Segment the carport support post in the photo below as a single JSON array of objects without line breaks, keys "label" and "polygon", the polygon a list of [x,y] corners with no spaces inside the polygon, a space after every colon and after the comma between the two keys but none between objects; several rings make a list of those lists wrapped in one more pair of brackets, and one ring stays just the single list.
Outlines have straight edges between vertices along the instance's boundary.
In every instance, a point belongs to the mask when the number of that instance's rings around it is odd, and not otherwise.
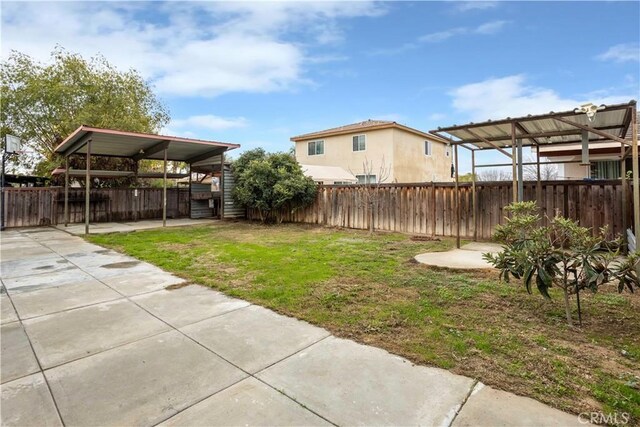
[{"label": "carport support post", "polygon": [[460,248],[460,229],[461,213],[460,208],[459,185],[459,173],[458,166],[459,168],[458,155],[458,144],[456,144],[454,150],[455,148],[455,196],[454,198],[455,202],[456,224],[456,247]]},{"label": "carport support post", "polygon": [[68,203],[69,199],[69,157],[65,155],[65,177],[64,200],[64,222],[66,228],[69,222],[69,207]]},{"label": "carport support post", "polygon": [[516,129],[515,122],[511,122],[511,132],[512,154],[512,202],[516,202],[518,198],[517,190],[516,173],[517,175],[516,164]]},{"label": "carport support post", "polygon": [[224,206],[225,202],[224,185],[224,172],[225,166],[224,164],[225,160],[225,156],[224,152],[222,153],[221,154],[221,168],[219,186],[220,184],[220,219],[224,219]]},{"label": "carport support post", "polygon": [[477,242],[477,211],[476,188],[476,181],[475,154],[475,150],[471,149],[472,171],[472,205],[473,225],[474,229],[473,234],[473,240]]},{"label": "carport support post", "polygon": [[89,235],[90,208],[90,174],[91,164],[90,166],[91,158],[91,139],[89,139],[87,143],[86,162],[85,190],[85,235]]},{"label": "carport support post", "polygon": [[167,202],[167,148],[164,149],[163,180],[163,227],[166,227]]}]

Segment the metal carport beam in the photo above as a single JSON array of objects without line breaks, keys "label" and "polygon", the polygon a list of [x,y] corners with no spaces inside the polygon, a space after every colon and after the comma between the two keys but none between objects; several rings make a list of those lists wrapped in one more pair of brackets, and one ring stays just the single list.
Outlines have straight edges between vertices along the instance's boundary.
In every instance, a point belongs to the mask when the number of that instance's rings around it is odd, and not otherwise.
[{"label": "metal carport beam", "polygon": [[227,150],[219,148],[218,149],[209,151],[199,155],[190,158],[184,161],[187,162],[185,163],[191,164],[199,162],[215,156],[225,152]]},{"label": "metal carport beam", "polygon": [[83,137],[74,143],[73,145],[63,152],[59,154],[61,154],[66,157],[73,154],[79,150],[83,147],[89,142],[90,142],[92,136],[92,132],[89,132]]},{"label": "metal carport beam", "polygon": [[138,161],[147,158],[147,157],[162,151],[169,148],[170,140],[165,140],[160,142],[137,154],[132,157],[133,160]]},{"label": "metal carport beam", "polygon": [[564,123],[595,134],[618,142],[625,143],[629,143],[625,139],[592,127],[584,125],[565,119],[561,117],[553,117],[553,119]]}]

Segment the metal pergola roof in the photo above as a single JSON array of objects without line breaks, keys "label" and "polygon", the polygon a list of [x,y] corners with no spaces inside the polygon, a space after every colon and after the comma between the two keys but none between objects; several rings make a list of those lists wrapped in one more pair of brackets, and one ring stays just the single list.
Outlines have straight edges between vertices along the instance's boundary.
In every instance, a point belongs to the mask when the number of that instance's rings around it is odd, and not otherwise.
[{"label": "metal pergola roof", "polygon": [[180,161],[190,163],[200,162],[219,155],[226,151],[240,147],[240,145],[228,143],[170,136],[129,132],[91,127],[82,125],[55,148],[55,152],[65,156],[76,154],[87,154],[88,141],[91,141],[91,155],[99,156],[129,158],[136,160],[148,159],[157,160],[164,160],[166,151],[166,159],[170,161]]},{"label": "metal pergola roof", "polygon": [[515,139],[521,139],[523,146],[582,143],[582,131],[590,131],[589,143],[607,142],[616,141],[630,145],[630,141],[625,141],[625,136],[633,118],[633,111],[636,105],[635,100],[628,103],[606,106],[597,112],[592,122],[583,112],[574,110],[513,118],[460,125],[455,125],[447,127],[439,127],[431,132],[448,139],[453,144],[465,145],[468,149],[504,149],[513,145]]},{"label": "metal pergola roof", "polygon": [[[540,171],[540,147],[572,147],[577,143],[582,150],[582,159],[549,163],[579,163],[584,166],[590,166],[589,154],[593,145],[615,150],[611,143],[618,144],[621,164],[621,181],[626,180],[625,159],[631,155],[633,176],[633,210],[635,239],[640,242],[640,192],[636,101],[632,99],[629,103],[604,106],[596,106],[592,104],[585,104],[574,110],[496,120],[437,128],[431,132],[446,139],[455,147],[455,183],[457,189],[459,180],[458,159],[458,146],[471,151],[472,171],[472,197],[473,219],[475,226],[477,205],[475,190],[476,167],[493,167],[512,166],[513,186],[512,201],[523,201],[523,164],[536,164],[537,176],[536,199],[541,200]],[[508,157],[512,161],[507,164],[475,165],[475,153],[483,150],[496,150]],[[536,155],[536,163],[524,163],[522,148],[526,146],[535,147]],[[455,205],[457,220],[457,247],[460,247],[460,210],[459,193],[456,192]],[[622,184],[622,206],[628,203],[626,186]],[[627,227],[623,218],[623,229]]]}]

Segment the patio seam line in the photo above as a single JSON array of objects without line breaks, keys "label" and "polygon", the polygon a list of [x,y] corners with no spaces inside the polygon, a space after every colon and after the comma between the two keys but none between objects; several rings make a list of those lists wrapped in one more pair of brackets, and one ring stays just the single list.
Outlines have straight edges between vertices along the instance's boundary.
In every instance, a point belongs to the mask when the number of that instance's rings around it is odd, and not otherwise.
[{"label": "patio seam line", "polygon": [[[160,318],[132,300],[131,298],[123,294],[116,289],[103,282],[98,278],[93,275],[66,258],[66,256],[57,253],[65,259],[66,259],[74,265],[75,265],[87,274],[113,290],[118,293],[122,295],[126,299],[150,315],[159,320],[167,325],[172,329],[176,331],[199,346],[223,360],[241,371],[248,375],[242,379],[252,377],[266,385],[276,391],[282,394],[301,407],[306,410],[313,413],[317,416],[328,422],[333,425],[338,425],[333,422],[318,414],[276,388],[262,380],[256,377],[251,373],[245,370],[233,363],[214,351],[205,346],[201,343],[186,334],[177,328],[174,327],[165,320]],[[218,390],[210,395],[198,401],[187,406],[180,411],[177,412],[170,417],[160,421],[160,423],[178,414],[212,396],[220,392],[222,390]],[[319,342],[333,335],[330,332],[328,335],[313,343],[303,348],[280,360],[276,364]],[[249,303],[249,305],[237,309],[232,311],[235,311],[250,307],[255,304]],[[112,349],[110,349],[99,352],[87,356],[85,357],[90,357],[96,354],[98,354]],[[169,332],[171,331],[163,331],[163,333]],[[144,339],[150,337],[145,337]],[[224,313],[223,315],[228,313]],[[44,371],[43,374],[44,377]]]},{"label": "patio seam line", "polygon": [[5,277],[5,279],[16,279],[24,277],[31,277],[36,276],[53,273],[61,272],[71,270],[75,268],[80,268],[76,266],[77,267],[65,268],[59,270],[47,271],[29,274],[25,274],[20,276],[10,277]]},{"label": "patio seam line", "polygon": [[476,386],[480,383],[478,379],[473,379],[473,382],[468,392],[459,407],[456,411],[450,422],[447,427],[452,427],[455,420],[463,409],[464,406],[469,399],[471,397]]},{"label": "patio seam line", "polygon": [[[5,289],[8,298],[16,314],[16,316],[23,330],[28,342],[39,369],[39,373],[41,374],[53,403],[59,420],[62,426],[66,425],[62,416],[59,409],[58,404],[52,390],[48,380],[45,374],[39,359],[36,353],[28,333],[22,320],[9,293],[9,290],[5,287],[3,281],[3,286]],[[34,375],[36,373],[31,373],[20,378],[23,378],[30,375]]]}]

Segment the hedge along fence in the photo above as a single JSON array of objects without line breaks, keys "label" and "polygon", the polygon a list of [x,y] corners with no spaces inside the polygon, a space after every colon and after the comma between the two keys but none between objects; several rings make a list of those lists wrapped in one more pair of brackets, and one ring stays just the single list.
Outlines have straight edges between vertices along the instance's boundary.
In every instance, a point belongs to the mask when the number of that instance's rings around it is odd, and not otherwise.
[{"label": "hedge along fence", "polygon": [[[456,236],[455,189],[454,183],[430,183],[426,184],[383,184],[379,186],[375,204],[374,229],[437,236]],[[541,186],[541,198],[537,201],[546,216],[551,217],[559,214],[579,221],[580,225],[593,228],[594,232],[604,225],[608,225],[610,237],[623,233],[623,216],[626,216],[626,223],[629,228],[632,220],[631,185],[627,182],[627,202],[623,210],[622,201],[622,183],[618,180],[604,181],[542,181]],[[315,202],[308,207],[294,211],[284,209],[277,215],[280,222],[297,222],[358,229],[368,229],[370,216],[365,186],[319,186]],[[506,214],[503,208],[512,202],[512,182],[481,182],[476,184],[477,212],[477,238],[490,239],[496,225],[503,223]],[[462,182],[459,187],[461,216],[460,235],[466,238],[473,238],[474,228],[472,202],[472,184]],[[524,200],[536,200],[536,182],[525,182],[524,187]],[[249,210],[247,214],[249,219],[259,219],[257,212]]]},{"label": "hedge along fence", "polygon": [[[90,189],[90,222],[129,221],[140,219],[155,219],[162,218],[163,188],[137,188],[137,198],[133,188],[118,188],[114,189]],[[3,204],[6,227],[21,227],[30,226],[53,225],[64,223],[64,188],[6,188],[3,193],[5,203]],[[174,218],[189,217],[189,188],[168,188],[167,193],[167,215]],[[85,189],[69,189],[69,223],[84,223],[85,209]]]}]

